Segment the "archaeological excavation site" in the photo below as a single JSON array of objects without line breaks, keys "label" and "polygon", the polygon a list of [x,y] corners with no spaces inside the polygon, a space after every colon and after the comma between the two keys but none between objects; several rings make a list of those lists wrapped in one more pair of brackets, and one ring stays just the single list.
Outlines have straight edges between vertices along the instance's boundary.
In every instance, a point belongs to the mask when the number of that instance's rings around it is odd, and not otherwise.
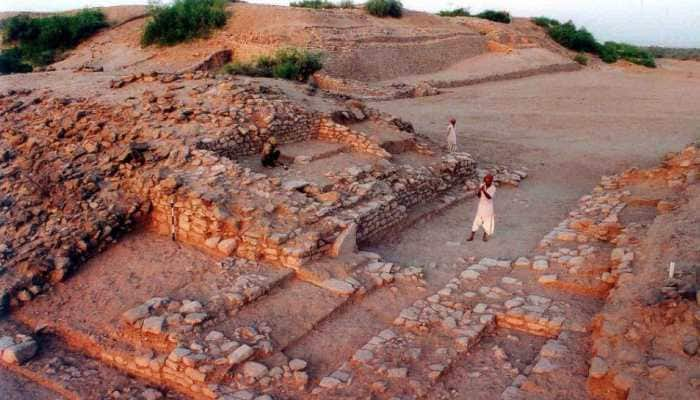
[{"label": "archaeological excavation site", "polygon": [[[225,24],[205,36],[166,46],[144,46],[139,37],[151,17],[142,6],[106,7],[106,25],[46,66],[27,73],[0,75],[0,399],[391,400],[549,400],[700,399],[700,76],[700,62],[660,59],[652,70],[622,60],[609,65],[592,56],[587,66],[572,60],[577,54],[557,43],[527,17],[506,24],[475,17],[446,17],[405,10],[401,18],[376,18],[361,7],[324,9],[258,5],[227,2]],[[323,65],[303,80],[239,73],[243,64],[291,47],[320,53]],[[495,232],[484,242],[480,232],[468,242],[480,198],[476,194],[487,175],[493,176]],[[273,142],[280,155],[272,167],[262,166],[261,152]],[[456,119],[457,149],[445,145],[451,118]]]}]

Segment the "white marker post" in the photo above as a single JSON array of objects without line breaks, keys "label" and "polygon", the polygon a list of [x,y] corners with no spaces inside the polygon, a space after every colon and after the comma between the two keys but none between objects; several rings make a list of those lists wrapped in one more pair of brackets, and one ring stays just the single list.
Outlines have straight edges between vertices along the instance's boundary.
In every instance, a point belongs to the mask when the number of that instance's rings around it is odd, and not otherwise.
[{"label": "white marker post", "polygon": [[669,269],[669,274],[668,279],[673,279],[673,278],[675,274],[675,262],[670,262]]}]

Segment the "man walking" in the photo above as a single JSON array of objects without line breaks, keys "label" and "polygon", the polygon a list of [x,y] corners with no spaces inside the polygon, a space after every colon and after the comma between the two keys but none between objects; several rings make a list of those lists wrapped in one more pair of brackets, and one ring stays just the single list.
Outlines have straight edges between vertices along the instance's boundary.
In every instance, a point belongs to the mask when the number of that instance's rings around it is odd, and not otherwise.
[{"label": "man walking", "polygon": [[448,152],[453,153],[457,151],[457,138],[455,129],[456,121],[453,117],[448,126],[448,131],[446,141],[447,139],[447,146]]},{"label": "man walking", "polygon": [[477,230],[482,227],[484,231],[483,237],[483,241],[488,241],[488,237],[494,233],[495,223],[493,199],[496,189],[493,183],[493,177],[491,174],[487,174],[484,178],[483,182],[479,187],[477,194],[479,201],[477,212],[473,222],[471,235],[466,241],[473,241]]}]

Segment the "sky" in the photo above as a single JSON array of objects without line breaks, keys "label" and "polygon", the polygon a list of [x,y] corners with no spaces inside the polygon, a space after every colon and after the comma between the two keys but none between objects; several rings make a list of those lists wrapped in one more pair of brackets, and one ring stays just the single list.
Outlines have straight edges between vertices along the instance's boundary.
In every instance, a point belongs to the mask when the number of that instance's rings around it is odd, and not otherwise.
[{"label": "sky", "polygon": [[[565,21],[571,19],[578,25],[584,26],[589,30],[601,41],[611,40],[628,42],[639,45],[655,45],[675,47],[693,47],[700,48],[700,0],[402,0],[405,7],[411,9],[432,12],[460,7],[469,8],[473,13],[488,9],[506,9],[516,16],[546,16]],[[0,11],[57,11],[92,6],[135,4],[144,4],[148,0],[0,0]],[[249,0],[249,2],[284,5],[288,5],[288,0]]]}]

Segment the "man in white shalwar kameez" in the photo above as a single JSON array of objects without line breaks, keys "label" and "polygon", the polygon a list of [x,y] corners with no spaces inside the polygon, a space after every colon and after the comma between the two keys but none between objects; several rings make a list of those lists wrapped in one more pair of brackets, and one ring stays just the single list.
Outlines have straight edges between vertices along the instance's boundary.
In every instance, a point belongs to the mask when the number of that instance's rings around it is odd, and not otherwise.
[{"label": "man in white shalwar kameez", "polygon": [[473,222],[471,236],[466,240],[471,242],[474,238],[477,231],[480,227],[484,229],[483,241],[488,241],[488,237],[494,233],[495,225],[495,217],[494,212],[493,199],[496,189],[495,185],[493,183],[493,177],[491,174],[487,174],[484,178],[483,182],[479,187],[477,194],[479,201],[477,212]]},{"label": "man in white shalwar kameez", "polygon": [[448,126],[448,130],[446,141],[447,139],[447,146],[448,152],[453,153],[457,151],[457,139],[455,127],[456,123],[456,119],[452,118]]}]

